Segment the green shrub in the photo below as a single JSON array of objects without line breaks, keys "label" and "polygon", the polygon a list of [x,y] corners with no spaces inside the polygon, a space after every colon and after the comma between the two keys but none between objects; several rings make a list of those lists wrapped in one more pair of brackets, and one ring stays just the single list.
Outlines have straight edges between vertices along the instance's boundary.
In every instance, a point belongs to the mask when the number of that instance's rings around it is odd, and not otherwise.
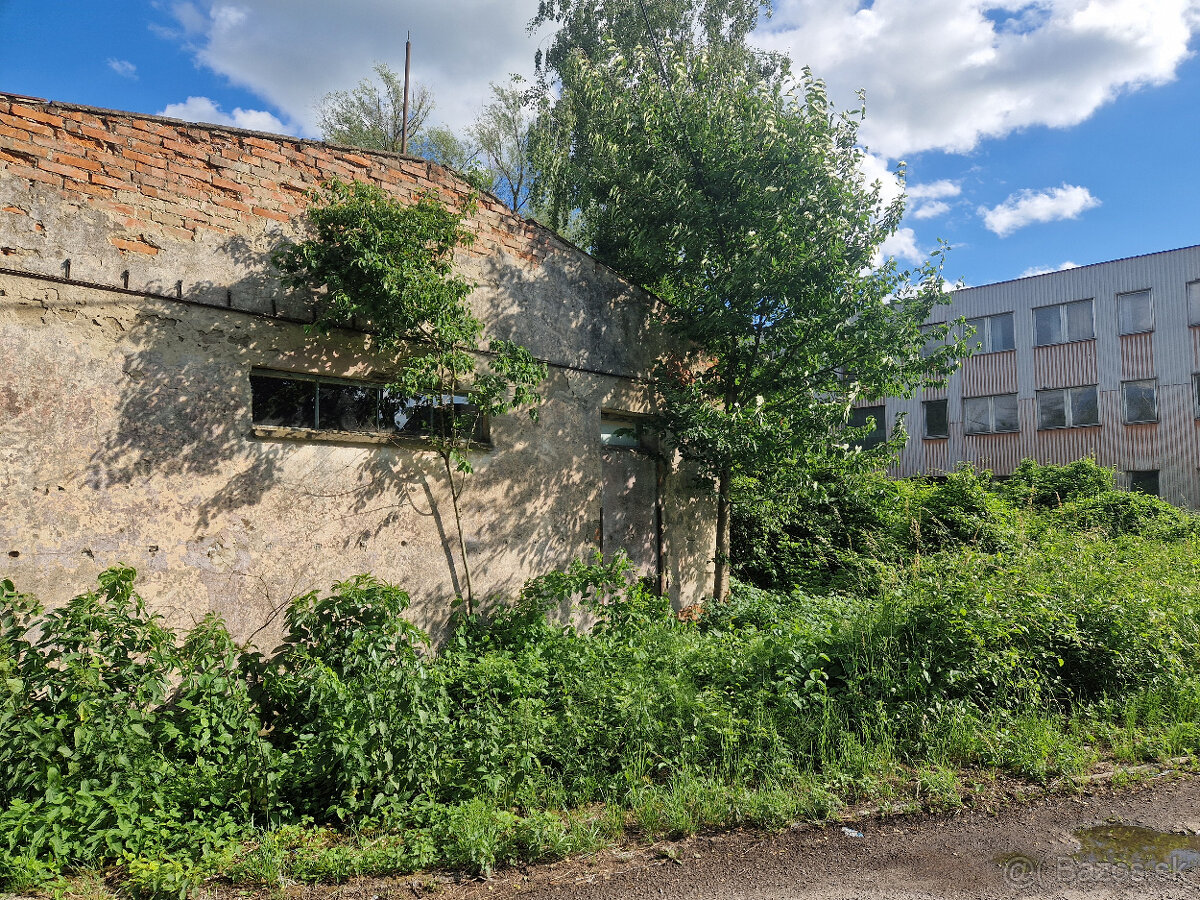
[{"label": "green shrub", "polygon": [[1094,458],[1089,457],[1064,465],[1040,464],[1031,459],[1024,459],[1003,484],[1001,494],[1010,503],[1018,507],[1031,507],[1037,509],[1055,508],[1072,501],[1094,498],[1114,489],[1114,471],[1098,465]]}]

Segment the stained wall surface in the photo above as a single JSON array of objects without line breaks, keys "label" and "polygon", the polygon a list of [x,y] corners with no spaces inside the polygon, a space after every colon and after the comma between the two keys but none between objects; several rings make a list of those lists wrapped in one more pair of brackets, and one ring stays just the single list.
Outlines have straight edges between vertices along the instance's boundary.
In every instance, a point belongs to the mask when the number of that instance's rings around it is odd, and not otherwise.
[{"label": "stained wall surface", "polygon": [[[423,161],[281,137],[0,95],[0,574],[54,604],[86,588],[102,568],[120,562],[138,567],[140,589],[153,607],[181,625],[214,611],[240,636],[269,646],[279,632],[279,611],[290,597],[365,571],[402,585],[414,595],[413,619],[436,634],[443,628],[463,576],[444,476],[437,457],[418,446],[349,435],[271,433],[252,424],[250,373],[255,368],[378,382],[392,371],[360,331],[310,334],[311,298],[282,291],[268,261],[272,249],[297,234],[309,190],[330,177],[371,181],[404,200],[429,191],[452,203],[469,189],[454,173]],[[646,575],[662,575],[676,604],[698,601],[710,580],[713,516],[706,492],[673,460],[658,466],[600,445],[600,409],[642,413],[651,411],[650,371],[659,352],[653,299],[556,236],[485,195],[469,224],[478,237],[456,264],[477,287],[470,300],[492,336],[515,339],[551,366],[537,423],[516,414],[491,421],[491,449],[477,451],[462,499],[467,546],[477,596],[511,597],[526,579],[598,550],[605,520],[627,522],[629,550]]]}]

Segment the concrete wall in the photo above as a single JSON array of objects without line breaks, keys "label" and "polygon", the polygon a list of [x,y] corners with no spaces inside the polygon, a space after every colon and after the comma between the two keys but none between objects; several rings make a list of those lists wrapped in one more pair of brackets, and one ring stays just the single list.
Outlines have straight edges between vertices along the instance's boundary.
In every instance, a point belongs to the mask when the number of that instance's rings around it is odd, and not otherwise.
[{"label": "concrete wall", "polygon": [[[329,176],[373,181],[404,200],[428,189],[451,201],[468,189],[453,173],[422,161],[242,131],[56,104],[33,104],[0,95],[0,443],[0,573],[54,604],[86,588],[102,568],[120,561],[138,567],[146,599],[180,625],[213,610],[224,617],[237,635],[268,646],[278,634],[278,611],[291,596],[364,571],[401,584],[415,596],[413,620],[437,634],[462,577],[444,475],[435,456],[420,448],[355,438],[284,440],[256,433],[251,421],[249,373],[253,367],[368,380],[387,377],[390,361],[373,356],[362,333],[309,336],[310,299],[281,291],[268,262],[271,250],[296,232],[309,189]],[[656,517],[645,505],[661,495],[663,565],[674,602],[684,605],[702,597],[711,571],[712,505],[686,472],[670,464],[659,488],[654,466],[611,460],[599,442],[600,409],[647,412],[654,400],[647,379],[657,354],[653,299],[546,230],[485,197],[470,224],[478,238],[457,264],[477,288],[470,300],[493,336],[514,338],[551,365],[538,423],[511,415],[491,422],[492,450],[477,452],[462,504],[477,596],[509,597],[531,576],[563,566],[599,546],[601,518],[631,522],[625,539],[648,575],[659,563],[645,552]]]}]

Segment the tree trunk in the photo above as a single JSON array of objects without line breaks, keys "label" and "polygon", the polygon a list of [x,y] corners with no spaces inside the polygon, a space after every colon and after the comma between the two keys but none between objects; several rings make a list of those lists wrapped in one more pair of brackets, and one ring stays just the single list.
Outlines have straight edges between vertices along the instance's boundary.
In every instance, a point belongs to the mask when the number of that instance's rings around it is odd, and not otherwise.
[{"label": "tree trunk", "polygon": [[465,595],[464,599],[467,615],[473,614],[473,593],[467,552],[459,505],[459,489],[456,488],[452,465],[449,455],[444,455],[443,460],[447,473],[455,522],[464,577]]},{"label": "tree trunk", "polygon": [[721,471],[718,484],[715,559],[715,570],[713,596],[718,602],[727,599],[730,591],[731,498],[731,486],[732,476],[731,469],[727,467]]}]

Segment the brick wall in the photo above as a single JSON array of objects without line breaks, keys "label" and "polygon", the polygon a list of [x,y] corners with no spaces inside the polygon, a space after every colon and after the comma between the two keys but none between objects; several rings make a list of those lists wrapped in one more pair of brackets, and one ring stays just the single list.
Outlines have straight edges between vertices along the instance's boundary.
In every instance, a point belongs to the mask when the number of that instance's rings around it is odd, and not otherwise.
[{"label": "brick wall", "polygon": [[[215,126],[191,124],[169,119],[62,104],[37,102],[0,94],[0,176],[22,178],[60,190],[66,201],[104,211],[122,224],[108,239],[121,254],[158,255],[166,243],[195,241],[206,233],[226,236],[242,233],[268,223],[290,223],[302,212],[311,189],[330,178],[373,182],[403,200],[430,188],[448,202],[459,200],[471,189],[456,173],[424,160],[387,153],[336,147],[317,142]],[[498,199],[484,194],[473,221],[479,237],[471,252],[483,256],[501,249],[529,263],[536,263],[564,245],[551,232],[510,212]],[[24,211],[10,204],[0,210],[15,216]]]}]

